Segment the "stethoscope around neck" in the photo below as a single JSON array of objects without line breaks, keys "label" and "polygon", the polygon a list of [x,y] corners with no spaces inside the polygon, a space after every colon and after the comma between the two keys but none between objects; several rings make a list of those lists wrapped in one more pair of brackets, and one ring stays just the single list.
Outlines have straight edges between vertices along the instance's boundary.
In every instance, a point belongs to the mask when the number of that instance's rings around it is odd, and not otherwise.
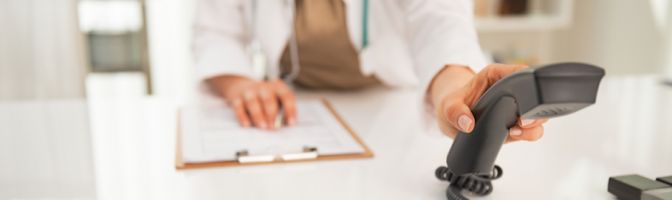
[{"label": "stethoscope around neck", "polygon": [[[291,68],[289,73],[283,76],[281,74],[279,67],[271,67],[274,65],[268,65],[267,60],[260,43],[257,38],[256,24],[257,8],[258,4],[257,0],[251,0],[252,6],[250,17],[249,17],[252,36],[252,40],[250,44],[250,49],[252,56],[252,63],[255,70],[263,71],[265,80],[281,79],[287,83],[291,83],[299,76],[300,67],[298,47],[298,43],[296,35],[294,20],[296,9],[295,0],[287,0],[291,5],[291,21],[290,26],[292,27],[289,39],[289,52]],[[361,50],[368,46],[368,16],[369,4],[368,0],[362,0],[362,18],[361,29],[362,31]]]}]

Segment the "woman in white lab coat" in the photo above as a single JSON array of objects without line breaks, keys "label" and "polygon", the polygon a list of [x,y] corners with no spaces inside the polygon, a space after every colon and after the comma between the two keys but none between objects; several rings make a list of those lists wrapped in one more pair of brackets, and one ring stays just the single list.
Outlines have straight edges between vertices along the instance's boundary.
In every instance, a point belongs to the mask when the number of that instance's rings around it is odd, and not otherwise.
[{"label": "woman in white lab coat", "polygon": [[[474,126],[474,118],[469,108],[488,87],[502,77],[526,66],[496,64],[487,66],[479,45],[474,26],[471,0],[200,0],[197,8],[194,29],[194,52],[198,76],[232,105],[242,126],[254,126],[269,130],[280,106],[284,107],[288,126],[296,122],[296,111],[293,93],[286,81],[305,88],[349,90],[381,84],[397,87],[419,87],[423,91],[428,104],[436,110],[436,117],[443,132],[453,137],[457,130],[470,133]],[[511,128],[509,140],[537,140],[543,133],[542,124],[547,120],[519,120],[518,125]]]}]

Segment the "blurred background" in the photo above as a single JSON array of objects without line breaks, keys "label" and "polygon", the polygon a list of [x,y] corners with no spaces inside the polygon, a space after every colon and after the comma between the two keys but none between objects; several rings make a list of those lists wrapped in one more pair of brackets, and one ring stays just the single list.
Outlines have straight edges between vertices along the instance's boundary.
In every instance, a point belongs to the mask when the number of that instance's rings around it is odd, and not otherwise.
[{"label": "blurred background", "polygon": [[[169,95],[185,92],[180,83],[188,82],[191,62],[190,48],[191,24],[194,2],[188,0],[2,0],[0,6],[0,21],[2,25],[0,53],[0,99],[7,100],[65,98],[85,98],[87,82],[114,83],[125,86],[135,84],[130,88],[123,88],[127,93]],[[669,0],[647,0],[641,1],[619,0],[474,0],[478,31],[483,48],[496,62],[533,64],[560,61],[578,61],[592,63],[606,68],[610,75],[631,74],[672,74],[672,17]]]},{"label": "blurred background", "polygon": [[[194,2],[185,0],[58,0],[51,1],[29,0],[2,0],[0,19],[3,27],[0,66],[0,99],[7,100],[84,97],[87,80],[96,82],[99,78],[114,81],[120,77],[127,77],[139,86],[130,90],[140,90],[144,94],[172,94],[181,92],[176,82],[186,81],[191,63],[190,47],[191,23]],[[672,18],[669,0],[632,1],[628,0],[474,0],[478,31],[483,48],[496,62],[533,64],[560,61],[578,61],[591,63],[605,67],[610,75],[653,73],[670,75],[672,67]]]},{"label": "blurred background", "polygon": [[[88,198],[94,196],[95,170],[91,161],[94,150],[91,143],[90,128],[87,106],[90,101],[141,97],[170,97],[178,100],[192,89],[190,37],[194,2],[190,0],[0,0],[0,161],[13,164],[0,166],[0,199],[9,196],[29,197],[37,189],[43,194],[57,194],[67,198]],[[495,62],[533,64],[561,61],[575,61],[592,63],[605,68],[610,76],[647,76],[672,77],[672,3],[668,0],[474,0],[477,27],[483,49]],[[20,184],[31,185],[34,191],[21,191]],[[72,114],[67,120],[56,114],[64,112]],[[18,150],[29,156],[12,156]],[[62,159],[70,160],[72,164],[63,164]],[[51,131],[70,135],[52,135]],[[77,138],[66,141],[59,138]]]}]

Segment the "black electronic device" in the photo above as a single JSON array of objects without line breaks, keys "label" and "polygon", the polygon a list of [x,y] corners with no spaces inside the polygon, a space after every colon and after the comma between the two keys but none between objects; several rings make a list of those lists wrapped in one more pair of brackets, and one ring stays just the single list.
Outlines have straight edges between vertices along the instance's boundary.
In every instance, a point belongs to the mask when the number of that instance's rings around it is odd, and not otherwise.
[{"label": "black electronic device", "polygon": [[624,175],[620,176],[610,177],[608,183],[608,191],[616,196],[620,199],[625,200],[639,200],[642,198],[642,194],[647,191],[652,190],[666,188],[671,187],[661,182],[655,181],[639,175],[631,174],[633,175]]},{"label": "black electronic device", "polygon": [[547,118],[560,116],[572,113],[595,103],[597,93],[600,82],[605,73],[603,69],[592,65],[580,63],[558,63],[527,69],[512,74],[498,81],[485,92],[471,109],[476,120],[474,128],[471,134],[458,133],[451,147],[446,160],[447,166],[440,166],[435,172],[437,178],[451,183],[446,192],[448,199],[467,199],[460,193],[463,189],[479,195],[486,195],[493,191],[491,180],[499,178],[502,174],[501,168],[493,164],[508,135],[508,129],[514,125],[519,117],[526,119]]},{"label": "black electronic device", "polygon": [[662,182],[669,185],[671,188],[672,186],[672,175],[664,177],[660,177],[656,178],[656,181]]},{"label": "black electronic device", "polygon": [[672,200],[672,176],[664,177],[660,177],[655,180],[650,179],[640,175],[634,174],[628,174],[630,175],[611,176],[608,181],[608,191],[621,200]]}]

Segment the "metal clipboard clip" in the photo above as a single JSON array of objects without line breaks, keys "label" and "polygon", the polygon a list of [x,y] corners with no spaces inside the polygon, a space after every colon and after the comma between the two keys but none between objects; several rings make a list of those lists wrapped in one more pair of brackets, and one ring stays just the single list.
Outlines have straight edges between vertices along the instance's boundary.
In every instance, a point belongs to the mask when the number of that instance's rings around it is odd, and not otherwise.
[{"label": "metal clipboard clip", "polygon": [[285,161],[308,160],[315,159],[319,156],[317,147],[304,146],[302,152],[298,153],[291,153],[272,155],[250,155],[249,150],[243,150],[236,152],[236,158],[239,163],[260,163],[264,162]]}]

